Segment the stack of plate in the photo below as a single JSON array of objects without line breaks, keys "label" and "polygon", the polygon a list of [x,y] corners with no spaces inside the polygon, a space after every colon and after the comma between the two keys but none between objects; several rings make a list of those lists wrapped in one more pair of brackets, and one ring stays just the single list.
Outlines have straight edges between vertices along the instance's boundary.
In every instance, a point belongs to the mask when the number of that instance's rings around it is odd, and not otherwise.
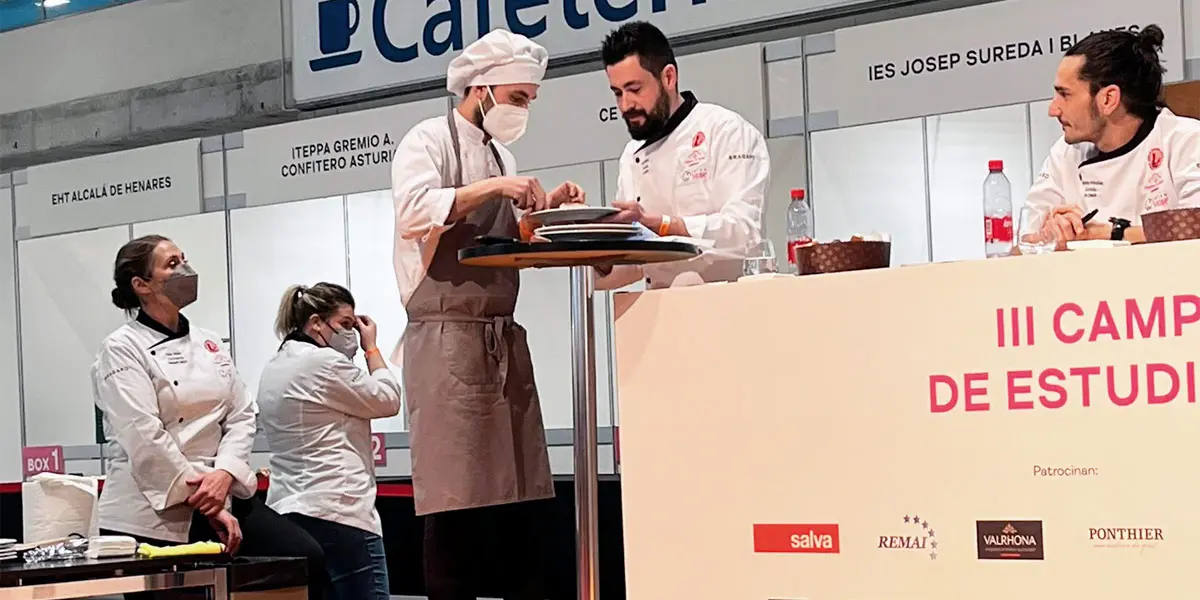
[{"label": "stack of plate", "polygon": [[644,229],[636,224],[629,224],[605,222],[604,219],[618,213],[617,209],[609,207],[575,206],[566,206],[558,208],[535,212],[529,215],[541,225],[533,232],[536,237],[551,241],[585,241],[620,240],[636,238],[642,235]]},{"label": "stack of plate", "polygon": [[15,560],[17,557],[17,553],[15,549],[16,544],[16,540],[12,539],[0,539],[0,562]]}]

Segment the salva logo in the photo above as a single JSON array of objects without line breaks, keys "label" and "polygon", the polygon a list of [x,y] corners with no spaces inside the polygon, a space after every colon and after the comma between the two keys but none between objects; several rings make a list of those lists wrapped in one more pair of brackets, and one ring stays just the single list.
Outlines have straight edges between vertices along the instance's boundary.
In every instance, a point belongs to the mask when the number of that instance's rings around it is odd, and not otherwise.
[{"label": "salva logo", "polygon": [[839,525],[835,524],[755,524],[753,528],[754,548],[755,553],[793,553],[836,554],[840,553]]}]

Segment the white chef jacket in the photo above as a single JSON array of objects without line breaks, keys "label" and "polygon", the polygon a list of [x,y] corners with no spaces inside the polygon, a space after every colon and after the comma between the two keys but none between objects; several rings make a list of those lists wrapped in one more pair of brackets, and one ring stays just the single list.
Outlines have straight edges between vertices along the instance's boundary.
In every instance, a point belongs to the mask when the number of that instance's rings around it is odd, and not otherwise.
[{"label": "white chef jacket", "polygon": [[738,114],[718,105],[698,102],[690,92],[683,92],[684,102],[671,117],[659,137],[644,141],[631,141],[620,156],[616,199],[620,201],[639,201],[647,212],[681,218],[690,237],[715,241],[711,252],[694,260],[641,267],[619,266],[596,284],[603,289],[621,287],[646,276],[651,287],[669,287],[681,273],[696,273],[705,281],[721,281],[739,276],[747,247],[761,241],[765,198],[770,182],[770,159],[766,142],[758,129]]},{"label": "white chef jacket", "polygon": [[1100,153],[1092,143],[1068,144],[1061,137],[1052,148],[1025,201],[1029,205],[1045,207],[1067,204],[1079,205],[1086,213],[1094,209],[1100,209],[1091,222],[1104,223],[1111,217],[1126,218],[1139,227],[1141,215],[1148,212],[1200,205],[1200,121],[1176,115],[1163,108],[1155,119],[1146,121],[1130,143],[1112,152]]},{"label": "white chef jacket", "polygon": [[193,476],[224,469],[234,477],[230,492],[238,498],[250,498],[257,490],[257,480],[249,462],[256,432],[255,407],[218,335],[192,325],[181,314],[177,333],[171,331],[142,312],[103,340],[91,372],[96,405],[102,412],[109,460],[105,485],[99,501],[100,528],[166,541],[187,543],[193,510],[185,501],[196,489],[185,482]]},{"label": "white chef jacket", "polygon": [[388,368],[368,373],[333,348],[319,346],[307,336],[301,333],[289,336],[264,368],[257,396],[260,409],[260,418],[271,454],[267,505],[280,514],[295,513],[352,527],[382,536],[381,524],[375,508],[376,489],[370,420],[398,415],[401,405],[401,386]]},{"label": "white chef jacket", "polygon": [[[434,117],[417,124],[399,142],[392,164],[392,189],[395,219],[394,252],[393,257],[395,274],[402,302],[407,303],[427,273],[442,233],[454,225],[445,223],[454,204],[456,192],[454,181],[457,167],[446,117]],[[503,174],[514,175],[518,173],[515,158],[508,149],[494,140],[484,143],[485,133],[454,109],[453,113],[460,142],[463,186],[502,174],[489,144],[496,147],[503,162]],[[393,364],[402,364],[402,349],[399,343],[392,357]],[[519,220],[524,211],[513,206],[514,213]]]}]

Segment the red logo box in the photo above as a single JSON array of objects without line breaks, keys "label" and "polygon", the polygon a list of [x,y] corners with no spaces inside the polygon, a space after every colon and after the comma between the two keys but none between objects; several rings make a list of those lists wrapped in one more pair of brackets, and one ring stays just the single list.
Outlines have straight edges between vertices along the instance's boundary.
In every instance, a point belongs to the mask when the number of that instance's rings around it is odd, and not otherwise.
[{"label": "red logo box", "polygon": [[758,553],[838,554],[840,551],[839,524],[756,524],[753,527],[754,551]]}]

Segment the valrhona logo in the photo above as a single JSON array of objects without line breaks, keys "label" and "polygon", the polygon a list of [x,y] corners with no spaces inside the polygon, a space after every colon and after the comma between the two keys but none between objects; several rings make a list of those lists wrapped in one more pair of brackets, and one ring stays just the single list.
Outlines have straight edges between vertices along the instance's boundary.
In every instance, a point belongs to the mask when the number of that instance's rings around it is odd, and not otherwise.
[{"label": "valrhona logo", "polygon": [[1041,521],[976,521],[978,559],[1027,560],[1044,560],[1044,541]]},{"label": "valrhona logo", "polygon": [[926,520],[921,519],[917,514],[907,515],[903,517],[904,528],[896,530],[897,535],[879,535],[878,549],[909,551],[927,554],[931,560],[937,560],[939,543],[935,531]]}]

